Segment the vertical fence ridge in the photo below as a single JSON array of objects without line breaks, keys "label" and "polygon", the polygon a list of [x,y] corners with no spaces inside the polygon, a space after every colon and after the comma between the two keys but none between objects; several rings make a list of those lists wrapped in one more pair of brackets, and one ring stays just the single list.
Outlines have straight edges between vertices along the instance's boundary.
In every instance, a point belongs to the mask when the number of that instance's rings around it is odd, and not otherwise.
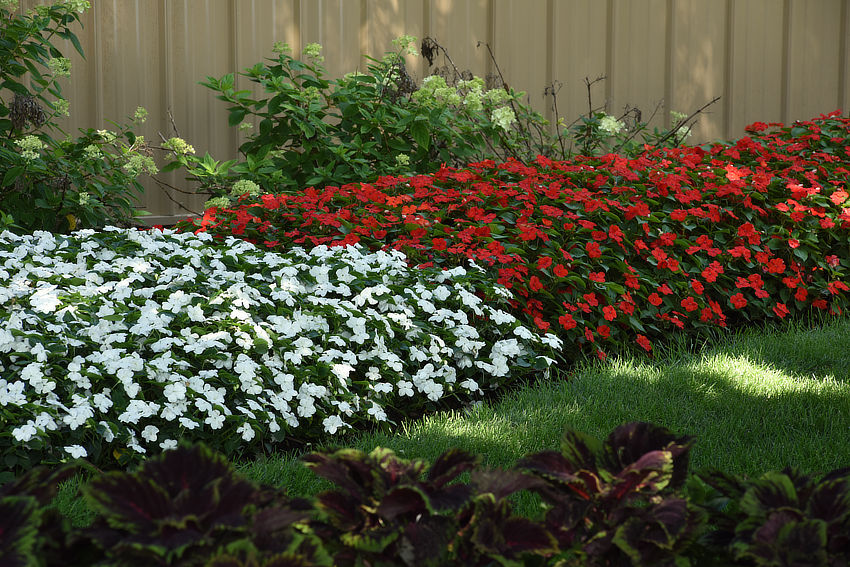
[{"label": "vertical fence ridge", "polygon": [[791,6],[792,0],[784,0],[783,3],[782,43],[781,86],[780,97],[781,118],[782,122],[789,122],[790,79],[790,59],[792,46],[791,31],[793,24],[791,16]]},{"label": "vertical fence ridge", "polygon": [[735,24],[734,13],[734,4],[735,0],[726,0],[725,5],[725,12],[723,69],[723,73],[724,81],[721,105],[722,105],[722,130],[724,138],[729,138],[731,133],[731,120],[734,102],[732,95],[732,90],[734,82],[734,28]]},{"label": "vertical fence ridge", "polygon": [[665,8],[666,17],[665,30],[665,63],[664,86],[664,101],[662,107],[663,113],[663,123],[664,127],[670,127],[670,110],[674,107],[673,92],[674,66],[673,62],[674,56],[673,50],[676,45],[675,38],[674,14],[675,10],[674,0],[667,0]]},{"label": "vertical fence ridge", "polygon": [[614,32],[615,20],[616,17],[614,0],[607,0],[606,21],[606,48],[605,79],[604,83],[605,87],[605,105],[608,106],[613,96],[613,88],[614,84],[613,69],[615,63],[614,56],[617,38]]},{"label": "vertical fence ridge", "polygon": [[850,6],[850,0],[843,0],[841,4],[840,26],[839,39],[840,44],[839,49],[839,59],[838,80],[837,107],[844,112],[850,111],[850,99],[848,99],[848,87],[847,83],[850,72],[848,68],[849,61],[848,50],[850,43],[848,43],[848,34],[850,34]]}]

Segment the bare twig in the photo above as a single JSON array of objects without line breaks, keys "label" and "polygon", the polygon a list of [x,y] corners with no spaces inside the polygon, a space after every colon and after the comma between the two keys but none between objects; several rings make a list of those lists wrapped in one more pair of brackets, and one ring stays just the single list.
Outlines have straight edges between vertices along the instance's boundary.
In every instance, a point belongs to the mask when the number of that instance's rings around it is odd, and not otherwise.
[{"label": "bare twig", "polygon": [[169,188],[185,194],[198,194],[185,191],[179,189],[154,177],[151,177],[160,187],[167,198],[174,203],[178,205],[182,209],[192,214],[198,215],[202,214],[187,207],[182,203],[171,196],[169,192],[165,189],[166,185]]},{"label": "bare twig", "polygon": [[673,136],[688,122],[707,108],[721,99],[720,95],[713,99],[692,113],[687,117],[677,122],[676,126],[670,130],[667,134],[655,142],[654,147],[658,148],[666,141]]}]

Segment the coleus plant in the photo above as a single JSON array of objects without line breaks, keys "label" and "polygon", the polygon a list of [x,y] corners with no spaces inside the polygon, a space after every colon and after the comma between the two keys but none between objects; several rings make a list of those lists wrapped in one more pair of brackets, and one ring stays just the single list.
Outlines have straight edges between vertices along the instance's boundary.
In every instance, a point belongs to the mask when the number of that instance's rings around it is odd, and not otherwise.
[{"label": "coleus plant", "polygon": [[378,448],[368,454],[354,450],[344,449],[328,454],[313,454],[305,457],[306,464],[318,475],[335,483],[339,488],[318,495],[318,506],[323,513],[314,529],[326,543],[339,542],[334,554],[334,565],[491,565],[497,557],[501,564],[511,565],[524,554],[538,553],[555,549],[555,541],[542,526],[525,518],[513,516],[506,496],[537,484],[532,479],[512,472],[492,473],[473,471],[471,484],[456,483],[461,474],[477,467],[479,459],[461,450],[450,450],[441,455],[430,468],[421,460],[403,460],[387,449]]},{"label": "coleus plant", "polygon": [[67,535],[70,531],[69,521],[54,508],[47,508],[56,495],[60,483],[74,475],[81,467],[76,464],[65,464],[58,467],[36,467],[0,486],[0,565],[8,567],[28,567],[34,564],[36,555],[46,561],[58,563],[71,550]]},{"label": "coleus plant", "polygon": [[219,238],[237,236],[270,247],[362,244],[373,249],[399,249],[414,265],[450,267],[474,260],[512,291],[512,308],[536,328],[559,333],[567,352],[590,351],[603,358],[610,347],[638,347],[651,352],[653,340],[670,331],[697,331],[768,318],[779,319],[814,308],[840,314],[846,308],[848,296],[847,270],[850,265],[850,208],[848,194],[850,120],[833,113],[792,125],[755,123],[747,128],[751,135],[731,144],[648,150],[632,160],[615,154],[557,162],[539,156],[534,164],[477,162],[464,169],[443,168],[435,174],[404,177],[385,176],[372,183],[356,183],[277,195],[244,196],[236,207],[207,209],[203,217],[181,222],[179,230],[207,232]]},{"label": "coleus plant", "polygon": [[255,558],[274,559],[262,565],[328,564],[319,542],[296,527],[311,516],[312,504],[304,500],[287,498],[282,491],[253,483],[237,475],[229,461],[222,454],[216,454],[202,444],[191,446],[184,444],[178,448],[149,459],[135,472],[112,471],[95,478],[82,489],[87,502],[99,515],[84,533],[112,563],[125,566],[180,565],[205,565],[210,555],[217,555],[216,564],[224,565]]},{"label": "coleus plant", "polygon": [[711,529],[702,539],[714,550],[725,550],[727,557],[743,564],[762,566],[797,565],[847,565],[850,557],[850,467],[829,472],[817,481],[814,475],[804,474],[793,468],[769,472],[756,479],[748,479],[713,470],[700,474],[689,482],[691,500],[707,512]]},{"label": "coleus plant", "polygon": [[686,480],[689,453],[694,438],[674,436],[668,429],[641,422],[634,422],[616,428],[603,442],[577,431],[566,431],[559,451],[545,451],[522,458],[516,467],[541,479],[544,484],[531,488],[540,494],[549,507],[544,524],[557,539],[566,564],[587,565],[673,565],[676,557],[689,546],[701,527],[702,517],[676,492]]}]

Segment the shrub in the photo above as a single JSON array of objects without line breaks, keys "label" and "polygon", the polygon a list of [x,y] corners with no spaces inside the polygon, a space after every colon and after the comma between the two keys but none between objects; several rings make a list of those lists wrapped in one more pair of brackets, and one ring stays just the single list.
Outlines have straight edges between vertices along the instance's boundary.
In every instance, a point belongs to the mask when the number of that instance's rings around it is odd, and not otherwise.
[{"label": "shrub", "polygon": [[[547,121],[526,103],[526,95],[503,84],[487,88],[485,80],[456,70],[452,74],[427,76],[418,86],[405,70],[404,54],[416,54],[413,37],[404,36],[394,41],[398,51],[386,53],[382,60],[371,59],[367,73],[352,72],[337,80],[327,80],[318,43],[305,46],[303,61],[292,57],[286,44],[275,44],[276,60],[256,64],[241,74],[264,89],[263,96],[253,99],[249,90],[236,90],[233,73],[218,79],[210,77],[202,84],[219,94],[215,97],[229,103],[229,124],[250,131],[257,122],[258,130],[238,149],[245,159],[219,162],[207,154],[202,159],[189,152],[165,144],[172,161],[162,171],[183,167],[200,186],[198,190],[212,195],[207,206],[230,206],[230,202],[252,190],[238,185],[247,183],[265,193],[298,191],[304,188],[372,181],[380,175],[435,172],[442,165],[459,166],[470,161],[516,159],[527,162],[539,154],[563,159],[572,155],[572,140],[568,150],[564,138],[575,139],[588,154],[610,147],[637,153],[649,141],[677,144],[682,140],[671,135],[692,121],[693,115],[678,121],[673,131],[649,135],[637,118],[627,131],[616,119],[594,108],[571,132],[559,122],[557,134],[550,133]],[[432,62],[437,44],[427,37],[422,43],[423,54]]]},{"label": "shrub", "polygon": [[839,313],[847,306],[847,269],[850,264],[850,210],[846,185],[850,120],[833,113],[808,122],[751,126],[752,137],[703,148],[658,149],[631,159],[614,154],[557,162],[540,156],[534,164],[479,162],[461,170],[445,167],[433,175],[385,176],[372,183],[357,183],[292,194],[245,196],[233,207],[208,208],[203,217],[179,223],[179,230],[205,232],[220,238],[236,236],[276,249],[297,245],[364,245],[371,249],[401,249],[413,265],[451,267],[475,260],[513,293],[513,311],[539,330],[557,330],[569,355],[584,349],[604,357],[606,348],[636,345],[650,352],[653,340],[671,331],[711,329],[769,317],[778,319],[813,308]]},{"label": "shrub", "polygon": [[[0,2],[0,89],[6,90],[12,100],[0,100],[0,227],[10,227],[20,231],[42,230],[67,232],[78,227],[101,227],[109,223],[126,223],[139,214],[134,208],[135,193],[143,190],[136,178],[140,173],[156,173],[156,167],[143,138],[134,134],[128,125],[116,125],[118,131],[86,129],[75,140],[68,136],[54,123],[59,116],[68,114],[69,102],[63,97],[60,80],[70,75],[70,63],[50,41],[54,36],[71,41],[79,53],[83,54],[78,40],[69,27],[89,5],[89,1],[75,0],[52,5],[37,6],[28,16],[11,15],[18,2]],[[148,114],[140,107],[133,118],[133,124],[140,124]],[[30,88],[19,81],[28,72],[30,76]]]}]

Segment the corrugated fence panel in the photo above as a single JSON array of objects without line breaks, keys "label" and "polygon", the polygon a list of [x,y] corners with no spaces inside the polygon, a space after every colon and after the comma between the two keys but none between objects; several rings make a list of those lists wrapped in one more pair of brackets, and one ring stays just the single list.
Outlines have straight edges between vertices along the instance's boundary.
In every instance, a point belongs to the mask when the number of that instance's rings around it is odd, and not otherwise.
[{"label": "corrugated fence panel", "polygon": [[[611,51],[611,62],[606,83],[610,113],[619,116],[629,107],[641,109],[643,121],[648,121],[651,127],[666,125],[668,109],[664,103],[667,89],[668,23],[669,13],[667,0],[612,0],[611,5],[612,29],[608,39]],[[654,118],[649,119],[657,109]]]},{"label": "corrugated fence panel", "polygon": [[[588,112],[588,103],[585,79],[592,81],[599,77],[604,77],[608,71],[609,45],[607,39],[608,13],[608,3],[597,0],[578,0],[569,2],[554,2],[553,64],[552,81],[557,81],[555,88],[561,87],[557,93],[558,115],[564,119],[567,126],[579,116]],[[598,106],[605,103],[606,95],[605,82],[593,86],[591,90],[593,103]]]},{"label": "corrugated fence panel", "polygon": [[551,81],[551,72],[547,67],[547,53],[551,51],[549,18],[551,14],[547,9],[550,3],[546,0],[499,0],[494,2],[494,28],[495,34],[492,44],[496,62],[504,77],[504,81],[517,91],[527,91],[527,101],[539,111],[544,112],[546,104],[543,93],[546,85]]},{"label": "corrugated fence panel", "polygon": [[733,2],[731,21],[731,50],[729,78],[724,95],[727,100],[729,114],[724,134],[727,138],[734,132],[740,132],[743,127],[755,121],[781,121],[783,117],[782,94],[784,90],[783,73],[784,0],[747,0],[747,2]]},{"label": "corrugated fence panel", "polygon": [[[491,68],[485,44],[493,42],[491,26],[492,10],[491,4],[497,0],[469,0],[465,2],[458,2],[454,0],[426,0],[424,10],[426,19],[424,28],[427,34],[434,39],[447,50],[452,60],[461,72],[468,70],[477,76],[486,77]],[[432,69],[448,64],[442,53],[434,62]],[[423,66],[423,74],[431,74]]]},{"label": "corrugated fence panel", "polygon": [[[59,124],[74,136],[78,128],[113,128],[107,121],[126,122],[138,105],[151,113],[148,122],[134,130],[156,145],[160,136],[181,135],[202,155],[207,151],[218,160],[233,159],[246,135],[227,125],[227,103],[216,100],[212,91],[197,84],[207,78],[236,72],[238,88],[260,89],[238,73],[272,55],[274,41],[288,42],[297,57],[308,42],[321,43],[329,78],[367,67],[364,53],[380,59],[397,35],[431,36],[447,49],[457,68],[484,77],[495,73],[497,63],[510,87],[527,92],[534,107],[552,120],[552,99],[544,96],[545,87],[559,83],[558,111],[568,124],[588,109],[584,78],[608,77],[592,90],[594,106],[606,105],[609,113],[621,115],[626,105],[639,107],[645,120],[660,103],[653,125],[668,125],[670,109],[689,113],[719,94],[724,97],[703,116],[690,142],[738,138],[747,123],[804,119],[839,108],[847,112],[850,101],[850,0],[92,0],[92,9],[82,16],[83,29],[75,29],[87,56],[83,61],[66,40],[56,44],[72,61],[72,80],[62,83],[72,115]],[[156,214],[158,221],[183,213],[150,179],[142,207]],[[449,61],[440,54],[430,69],[423,58],[407,58],[408,70],[417,82]],[[170,191],[172,196],[197,211],[204,198]],[[184,175],[178,171],[159,176],[164,182],[186,190]],[[51,0],[22,0],[21,13]],[[495,63],[490,58],[485,43],[493,48]]]},{"label": "corrugated fence panel", "polygon": [[837,109],[841,104],[838,94],[839,88],[841,55],[839,50],[842,24],[840,16],[842,0],[819,0],[815,3],[808,0],[792,0],[790,4],[790,32],[788,72],[788,115],[785,119],[795,120],[808,118]]},{"label": "corrugated fence panel", "polygon": [[699,0],[679,0],[672,3],[672,19],[670,49],[670,79],[671,90],[668,106],[669,110],[687,113],[694,111],[718,96],[722,99],[708,108],[693,130],[688,142],[700,144],[723,137],[722,119],[727,102],[723,96],[725,66],[727,43],[725,32],[727,20],[726,2],[705,3]]}]

